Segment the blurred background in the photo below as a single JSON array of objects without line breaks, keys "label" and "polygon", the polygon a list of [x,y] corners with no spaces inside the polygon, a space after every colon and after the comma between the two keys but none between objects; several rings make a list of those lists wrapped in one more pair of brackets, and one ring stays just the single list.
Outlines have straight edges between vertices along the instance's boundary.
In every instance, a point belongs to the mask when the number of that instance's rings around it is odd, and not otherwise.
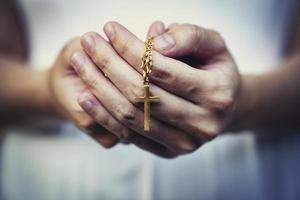
[{"label": "blurred background", "polygon": [[[108,150],[104,149],[69,122],[56,119],[39,118],[21,123],[7,125],[4,117],[1,124],[1,199],[29,199],[33,200],[50,199],[74,200],[113,199],[202,199],[206,200],[225,199],[300,199],[300,156],[300,136],[296,130],[290,131],[272,130],[247,131],[237,134],[226,134],[207,144],[191,155],[181,157],[174,160],[167,160],[159,158],[130,145],[120,145]],[[224,38],[237,63],[241,73],[260,74],[274,69],[282,62],[290,44],[291,34],[295,24],[295,19],[300,10],[296,0],[250,0],[175,0],[171,1],[109,0],[28,0],[10,1],[0,1],[0,55],[14,57],[25,62],[34,69],[47,69],[52,65],[59,52],[66,42],[89,31],[96,31],[103,34],[102,28],[105,23],[112,20],[120,22],[140,38],[144,39],[150,24],[157,19],[169,24],[175,22],[196,24],[204,27],[218,30]]]}]

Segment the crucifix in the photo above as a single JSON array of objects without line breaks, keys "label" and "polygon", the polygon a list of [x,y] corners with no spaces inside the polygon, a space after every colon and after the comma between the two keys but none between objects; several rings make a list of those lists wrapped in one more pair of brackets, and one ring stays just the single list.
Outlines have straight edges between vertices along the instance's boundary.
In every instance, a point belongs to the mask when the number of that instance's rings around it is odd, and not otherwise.
[{"label": "crucifix", "polygon": [[149,85],[150,84],[144,84],[144,96],[140,97],[136,97],[135,100],[136,102],[140,102],[144,103],[144,131],[148,132],[149,130],[150,132],[150,104],[153,103],[159,103],[160,101],[160,97],[158,96],[150,96]]},{"label": "crucifix", "polygon": [[150,104],[152,103],[156,103],[160,102],[160,97],[158,96],[151,96],[150,93],[150,87],[149,74],[151,73],[152,67],[152,57],[153,41],[153,37],[149,37],[145,43],[145,50],[144,54],[142,58],[142,63],[141,67],[143,71],[143,75],[144,83],[143,88],[144,86],[144,96],[135,98],[135,102],[140,102],[144,103],[144,131],[149,133],[150,129],[150,116],[151,118],[150,109]]}]

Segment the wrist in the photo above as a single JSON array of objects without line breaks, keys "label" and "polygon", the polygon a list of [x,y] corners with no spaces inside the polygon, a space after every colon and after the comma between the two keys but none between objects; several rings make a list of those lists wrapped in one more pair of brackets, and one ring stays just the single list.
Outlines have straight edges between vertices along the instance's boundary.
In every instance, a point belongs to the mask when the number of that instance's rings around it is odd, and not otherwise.
[{"label": "wrist", "polygon": [[236,102],[232,111],[229,123],[225,130],[228,131],[240,131],[240,130],[252,127],[252,122],[251,118],[253,110],[255,110],[255,107],[257,103],[257,95],[255,95],[261,93],[258,91],[260,83],[260,76],[256,75],[245,75],[241,77],[241,84],[240,89],[237,95],[236,96]]},{"label": "wrist", "polygon": [[53,113],[54,109],[54,106],[51,99],[51,94],[49,84],[50,71],[48,70],[44,70],[42,71],[33,71],[32,74],[32,84],[35,85],[34,90],[34,94],[36,94],[33,98],[36,106],[38,109],[39,110],[44,113]]},{"label": "wrist", "polygon": [[32,81],[33,79],[33,84],[36,85],[34,94],[36,94],[34,98],[35,102],[35,104],[40,113],[42,113],[50,115],[60,116],[61,115],[56,105],[56,101],[52,90],[51,83],[52,69],[46,69],[48,70],[38,71],[34,71]]}]

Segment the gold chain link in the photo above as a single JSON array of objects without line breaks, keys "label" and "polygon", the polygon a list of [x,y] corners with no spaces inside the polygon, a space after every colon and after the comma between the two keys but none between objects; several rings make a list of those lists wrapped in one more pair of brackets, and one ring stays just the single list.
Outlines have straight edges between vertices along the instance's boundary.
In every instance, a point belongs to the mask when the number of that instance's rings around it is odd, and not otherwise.
[{"label": "gold chain link", "polygon": [[144,85],[149,84],[149,74],[151,73],[152,69],[152,59],[153,41],[153,37],[151,37],[147,39],[145,43],[145,51],[142,59],[142,63],[141,67],[143,71],[143,73]]}]

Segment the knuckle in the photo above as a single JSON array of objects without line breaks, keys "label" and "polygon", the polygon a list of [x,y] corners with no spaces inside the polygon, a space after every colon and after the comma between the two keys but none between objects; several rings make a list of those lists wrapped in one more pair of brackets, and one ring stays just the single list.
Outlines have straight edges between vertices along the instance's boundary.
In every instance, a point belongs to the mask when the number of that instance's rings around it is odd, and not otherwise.
[{"label": "knuckle", "polygon": [[[94,98],[92,98],[84,101],[88,101],[90,102],[90,106],[86,107],[85,108],[86,113],[91,117],[98,123],[102,126],[105,127],[109,127],[110,125],[110,121],[111,117],[106,113],[102,111],[104,111],[102,106],[98,103],[94,101],[98,101]],[[81,104],[85,103],[83,102],[79,103]]]},{"label": "knuckle", "polygon": [[105,54],[100,52],[101,51],[94,51],[92,54],[93,59],[94,57],[94,62],[103,70],[108,66],[110,66],[112,62],[112,56],[106,55]]},{"label": "knuckle", "polygon": [[75,120],[75,125],[79,128],[84,130],[88,130],[92,125],[94,123],[92,119],[88,118],[80,117],[75,117],[74,122]]},{"label": "knuckle", "polygon": [[233,92],[228,90],[229,91],[222,91],[222,93],[213,97],[211,97],[212,107],[218,112],[225,112],[230,108],[231,108],[234,102],[234,97]]},{"label": "knuckle", "polygon": [[197,116],[195,119],[190,122],[190,125],[194,131],[193,131],[196,136],[203,142],[212,140],[215,137],[220,133],[221,128],[220,124],[217,119],[213,117],[208,117],[206,114],[206,117],[203,116],[197,119]]},{"label": "knuckle", "polygon": [[213,40],[212,43],[213,41],[213,45],[214,44],[221,49],[225,49],[226,45],[225,46],[225,42],[222,36],[219,31],[213,30],[212,29],[210,30],[209,31],[213,37],[212,36]]},{"label": "knuckle", "polygon": [[191,37],[198,39],[196,38],[201,37],[199,38],[203,37],[203,34],[204,28],[202,28],[198,26],[193,24],[189,24],[188,28],[189,28],[190,33]]},{"label": "knuckle", "polygon": [[197,26],[198,25],[189,25],[189,29],[192,37],[196,38],[200,36],[198,35],[202,36],[202,29]]},{"label": "knuckle", "polygon": [[107,117],[105,117],[101,115],[99,115],[99,113],[94,116],[96,117],[94,117],[97,122],[104,127],[109,127],[110,125],[110,119]]},{"label": "knuckle", "polygon": [[198,39],[203,37],[203,29],[200,27],[196,25],[192,24],[184,24],[180,26],[181,30],[182,33],[186,33],[186,35],[188,35],[187,39],[192,42],[195,41],[200,40]]},{"label": "knuckle", "polygon": [[153,67],[152,72],[150,74],[150,78],[152,78],[159,81],[159,80],[161,81],[165,81],[163,82],[171,81],[169,80],[175,76],[172,76],[170,71],[169,71],[165,68],[163,68]]},{"label": "knuckle", "polygon": [[82,73],[82,76],[85,80],[86,84],[93,88],[96,86],[99,80],[99,79],[96,74],[89,74],[85,71],[83,75]]},{"label": "knuckle", "polygon": [[186,154],[194,152],[196,149],[197,151],[198,145],[194,142],[190,141],[186,141],[182,140],[183,141],[179,142],[177,147],[176,148],[176,152],[179,154]]},{"label": "knuckle", "polygon": [[233,97],[231,96],[225,96],[227,97],[223,97],[221,101],[220,99],[219,105],[220,103],[220,109],[224,111],[227,111],[233,104]]},{"label": "knuckle", "polygon": [[143,89],[139,86],[135,84],[130,84],[132,85],[128,87],[127,90],[127,94],[131,102],[134,102],[136,97],[144,96],[143,95]]},{"label": "knuckle", "polygon": [[117,43],[119,44],[119,49],[118,51],[121,56],[123,56],[127,55],[127,54],[129,50],[129,45],[126,41],[122,40],[119,38]]},{"label": "knuckle", "polygon": [[194,24],[186,23],[183,24],[178,26],[180,29],[188,31],[192,34],[198,33],[196,32],[200,29],[201,29],[200,27]]},{"label": "knuckle", "polygon": [[182,112],[174,112],[173,111],[172,116],[171,115],[168,119],[169,122],[173,124],[177,124],[185,120],[186,120],[186,115]]},{"label": "knuckle", "polygon": [[86,73],[87,75],[86,68],[84,67],[77,67],[76,70],[76,72],[79,76],[84,78],[87,77]]},{"label": "knuckle", "polygon": [[62,55],[64,55],[64,56],[69,58],[74,52],[81,49],[80,40],[79,38],[74,38],[70,40],[69,40],[63,48],[62,51]]},{"label": "knuckle", "polygon": [[102,146],[105,148],[110,148],[117,144],[119,142],[118,138],[106,129],[101,126],[97,124],[95,124],[91,129],[86,132],[89,134],[90,138],[91,137],[96,141]]},{"label": "knuckle", "polygon": [[124,106],[117,108],[117,114],[120,121],[124,124],[129,127],[132,127],[136,125],[136,108],[130,105],[131,106]]},{"label": "knuckle", "polygon": [[173,151],[177,153],[179,155],[191,153],[198,149],[199,145],[194,141],[189,139],[182,139],[184,140],[180,140],[174,147]]},{"label": "knuckle", "polygon": [[215,121],[211,120],[210,123],[206,123],[206,124],[203,129],[203,135],[205,139],[209,141],[210,140],[211,140],[217,136],[221,131],[221,125],[216,119]]},{"label": "knuckle", "polygon": [[133,132],[126,128],[122,129],[119,135],[119,139],[122,141],[130,142],[134,137],[135,135]]},{"label": "knuckle", "polygon": [[200,90],[198,86],[194,84],[186,84],[185,90],[187,95],[195,102],[198,102],[199,101],[198,96],[198,95],[200,92]]},{"label": "knuckle", "polygon": [[99,107],[95,106],[91,108],[90,114],[94,120],[102,126],[105,127],[109,127],[110,125],[110,120],[109,116],[104,115],[102,112],[99,112]]}]

